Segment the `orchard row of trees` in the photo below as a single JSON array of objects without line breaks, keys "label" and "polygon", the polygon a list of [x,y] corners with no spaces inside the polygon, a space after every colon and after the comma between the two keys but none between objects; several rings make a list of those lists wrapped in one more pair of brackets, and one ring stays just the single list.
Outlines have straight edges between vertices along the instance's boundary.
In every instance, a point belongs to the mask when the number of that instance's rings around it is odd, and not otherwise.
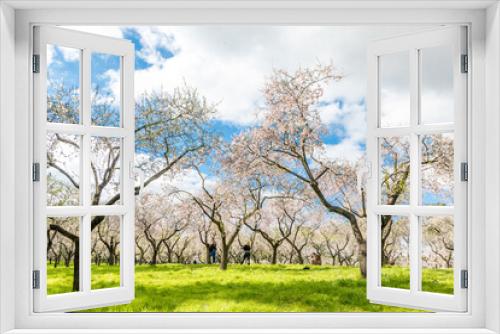
[{"label": "orchard row of trees", "polygon": [[[318,109],[325,87],[343,78],[330,65],[310,68],[301,68],[293,73],[281,70],[274,71],[263,89],[265,103],[259,124],[242,131],[227,142],[214,129],[212,121],[217,112],[216,106],[209,103],[194,89],[187,86],[176,89],[173,93],[161,92],[145,93],[136,105],[136,166],[145,174],[144,187],[136,185],[136,259],[138,263],[184,262],[208,262],[208,245],[216,243],[220,259],[220,268],[224,270],[229,262],[238,262],[243,244],[251,244],[254,261],[273,263],[307,263],[312,254],[325,256],[331,264],[358,265],[362,275],[366,276],[366,178],[363,159],[355,162],[328,159],[324,138],[331,132],[328,125],[323,122]],[[62,135],[49,137],[49,206],[78,202],[79,179],[68,163],[72,150],[81,148],[79,141]],[[382,164],[381,189],[383,203],[388,205],[405,203],[409,195],[408,186],[410,170],[408,141],[401,138],[386,138],[381,143]],[[110,139],[101,138],[92,145],[93,160],[91,164],[93,188],[91,202],[95,205],[113,205],[120,201],[118,167],[120,146]],[[436,134],[425,139],[422,146],[422,169],[437,177],[422,181],[425,187],[439,191],[451,191],[452,178],[453,146],[450,138]],[[118,257],[118,240],[106,217],[97,216],[92,219],[91,227],[95,242],[93,250],[95,262],[113,263]],[[381,221],[382,236],[381,244],[383,264],[393,264],[404,257],[404,229],[396,229],[393,216],[382,216]],[[79,253],[79,235],[62,222],[49,222],[47,235],[52,238],[48,260],[56,262],[57,254],[63,257],[65,247],[73,250],[75,262]],[[448,233],[428,233],[432,248],[427,255],[430,265],[438,265],[452,253],[453,246]],[[64,87],[60,86],[55,94],[49,96],[49,115],[56,114],[55,119],[73,123],[74,103],[68,103],[64,96]],[[198,187],[168,186],[152,191],[150,185],[159,179],[175,181],[184,178],[187,173],[195,174],[200,183]],[[103,126],[114,109],[102,104],[95,116]],[[74,287],[78,287],[78,266],[74,267]],[[434,226],[443,231],[441,219],[437,219]]]}]

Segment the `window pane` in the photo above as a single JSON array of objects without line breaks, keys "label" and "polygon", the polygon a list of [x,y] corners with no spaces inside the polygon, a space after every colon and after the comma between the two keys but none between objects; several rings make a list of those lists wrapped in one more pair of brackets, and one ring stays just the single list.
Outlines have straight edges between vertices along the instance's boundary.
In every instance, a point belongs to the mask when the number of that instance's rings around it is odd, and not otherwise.
[{"label": "window pane", "polygon": [[405,136],[403,137],[396,137],[380,138],[380,195],[380,204],[387,205],[404,205],[409,204],[409,183],[410,173],[409,138]]},{"label": "window pane", "polygon": [[91,201],[92,205],[108,205],[119,204],[120,200],[119,196],[120,192],[121,168],[121,160],[120,156],[121,146],[121,139],[117,138],[99,137],[92,137],[91,140]]},{"label": "window pane", "polygon": [[47,121],[58,123],[77,124],[80,122],[80,78],[81,50],[53,45],[48,44],[47,49]]},{"label": "window pane", "polygon": [[409,77],[409,56],[408,52],[403,52],[385,55],[379,57],[379,75],[380,123],[380,127],[392,127],[409,126],[410,122],[410,100]]},{"label": "window pane", "polygon": [[53,133],[47,133],[47,206],[79,205],[80,201],[79,183],[80,181],[80,151],[81,137],[77,135],[72,135]]},{"label": "window pane", "polygon": [[421,136],[421,170],[422,184],[421,199],[422,205],[453,205],[454,175],[454,137],[453,133],[444,133],[446,134],[427,135]]},{"label": "window pane", "polygon": [[451,123],[454,119],[453,67],[453,62],[451,50],[447,45],[438,47],[428,48],[420,50],[421,64],[421,124]]},{"label": "window pane", "polygon": [[47,217],[47,294],[51,295],[79,291],[79,248],[80,226],[80,217]]},{"label": "window pane", "polygon": [[386,215],[381,217],[380,227],[381,229],[381,272],[381,285],[384,287],[389,287],[405,289],[410,289],[409,250],[410,230],[408,217],[400,216],[394,216]]},{"label": "window pane", "polygon": [[116,287],[120,287],[120,238],[121,216],[96,216],[92,218],[92,222],[100,222],[91,232],[91,253],[92,257],[91,280],[91,289],[98,289]]},{"label": "window pane", "polygon": [[120,125],[121,82],[120,63],[120,56],[98,53],[92,53],[91,60],[91,84],[92,90],[91,113],[91,119],[92,125],[119,127]]},{"label": "window pane", "polygon": [[421,252],[422,274],[422,291],[450,294],[454,294],[454,282],[453,261],[454,245],[453,241],[454,235],[454,226],[453,217],[447,216],[445,217],[423,217],[420,219],[421,223],[422,253]]}]

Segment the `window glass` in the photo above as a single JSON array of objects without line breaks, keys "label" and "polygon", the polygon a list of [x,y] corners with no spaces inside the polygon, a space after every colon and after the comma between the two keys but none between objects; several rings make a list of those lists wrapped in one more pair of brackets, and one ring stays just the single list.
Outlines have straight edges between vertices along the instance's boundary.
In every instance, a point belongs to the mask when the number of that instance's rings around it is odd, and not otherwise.
[{"label": "window glass", "polygon": [[410,184],[410,156],[409,152],[410,146],[408,136],[396,137],[380,138],[380,195],[380,204],[387,205],[396,205],[409,204]]},{"label": "window glass", "polygon": [[453,76],[453,60],[451,51],[449,46],[441,46],[437,47],[420,49],[421,65],[421,84],[420,88],[421,94],[420,104],[421,118],[421,124],[429,124],[452,123],[454,119],[454,99]]},{"label": "window glass", "polygon": [[453,240],[454,236],[454,224],[452,216],[441,216],[436,217],[420,217],[421,227],[421,235],[422,243],[421,254],[422,272],[421,277],[422,287],[422,291],[449,294],[453,294],[454,290],[454,275],[453,266],[454,244]]},{"label": "window glass", "polygon": [[81,160],[80,156],[81,136],[53,133],[47,133],[47,206],[58,206],[79,205],[80,201],[80,170]]},{"label": "window glass", "polygon": [[93,222],[100,221],[98,225],[92,230],[91,235],[92,248],[91,251],[92,260],[91,275],[91,290],[116,287],[120,287],[120,257],[121,235],[121,216],[95,216],[91,218]]},{"label": "window glass", "polygon": [[410,231],[408,217],[389,215],[383,215],[380,222],[381,240],[380,256],[381,270],[381,286],[404,289],[410,289],[409,249]]},{"label": "window glass", "polygon": [[48,44],[46,57],[47,59],[47,121],[57,123],[78,124],[80,120],[81,97],[80,84],[81,50],[55,45]]},{"label": "window glass", "polygon": [[47,295],[75,292],[80,290],[79,274],[80,272],[80,247],[79,243],[80,237],[80,217],[47,217]]},{"label": "window glass", "polygon": [[91,86],[92,90],[91,103],[91,119],[92,125],[116,127],[120,127],[121,101],[121,87],[120,80],[121,76],[120,67],[121,60],[119,56],[100,53],[92,53],[91,58]]},{"label": "window glass", "polygon": [[454,137],[453,133],[446,133],[442,134],[426,135],[421,136],[421,188],[421,199],[422,205],[430,205],[449,206],[453,205],[454,177]]},{"label": "window glass", "polygon": [[91,148],[91,171],[90,175],[91,191],[91,201],[92,205],[114,205],[120,203],[121,173],[121,139],[108,137],[91,137],[90,150]]},{"label": "window glass", "polygon": [[379,56],[379,92],[380,126],[384,128],[389,127],[394,127],[409,126],[410,122],[410,100],[409,77],[409,56],[408,52],[401,52]]}]

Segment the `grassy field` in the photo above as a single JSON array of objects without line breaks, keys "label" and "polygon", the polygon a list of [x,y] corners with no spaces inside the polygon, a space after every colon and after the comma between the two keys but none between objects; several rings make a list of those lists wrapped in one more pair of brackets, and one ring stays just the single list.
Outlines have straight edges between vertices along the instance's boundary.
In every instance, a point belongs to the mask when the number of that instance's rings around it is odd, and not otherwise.
[{"label": "grassy field", "polygon": [[[366,280],[362,279],[357,268],[324,266],[309,266],[311,270],[303,270],[304,265],[231,265],[226,272],[220,271],[216,265],[195,265],[166,264],[154,266],[144,265],[136,267],[136,298],[131,304],[90,310],[88,312],[410,312],[414,310],[371,304],[366,298]],[[423,290],[444,293],[453,293],[453,271],[446,269],[425,269],[423,276]],[[55,268],[48,266],[48,289],[50,294],[71,291],[72,269],[63,267]],[[102,265],[92,267],[92,287],[96,289],[119,285],[119,268]],[[408,272],[400,267],[384,268],[382,279],[383,286],[406,288],[408,282]]]}]

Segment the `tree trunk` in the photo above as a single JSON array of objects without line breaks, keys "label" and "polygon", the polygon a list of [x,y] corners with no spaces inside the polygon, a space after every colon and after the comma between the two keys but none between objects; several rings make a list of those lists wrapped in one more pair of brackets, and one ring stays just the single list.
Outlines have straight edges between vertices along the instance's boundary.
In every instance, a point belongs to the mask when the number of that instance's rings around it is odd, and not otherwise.
[{"label": "tree trunk", "polygon": [[108,261],[109,265],[115,265],[116,261],[115,246],[115,242],[113,237],[111,237],[110,245],[109,250],[109,256]]},{"label": "tree trunk", "polygon": [[211,264],[210,253],[209,245],[207,244],[205,244],[205,248],[206,252],[205,257],[206,255],[206,264]]},{"label": "tree trunk", "polygon": [[223,245],[222,246],[221,258],[220,265],[220,269],[223,270],[227,270],[228,262],[228,254],[229,250],[227,246]]},{"label": "tree trunk", "polygon": [[367,274],[367,248],[366,241],[363,242],[358,244],[359,247],[358,252],[358,258],[360,270],[360,272],[363,278],[366,278]]},{"label": "tree trunk", "polygon": [[153,250],[151,259],[150,263],[151,265],[155,265],[157,264],[157,260],[158,254],[157,250]]},{"label": "tree trunk", "polygon": [[74,255],[74,260],[73,281],[73,291],[79,291],[79,283],[80,263],[79,252],[80,248],[79,243],[79,239],[78,237],[75,241],[74,246],[75,250]]},{"label": "tree trunk", "polygon": [[297,256],[299,264],[304,264],[304,260],[302,254],[299,252],[297,252]]},{"label": "tree trunk", "polygon": [[108,262],[109,265],[115,265],[116,261],[116,257],[114,253],[112,252],[110,252]]},{"label": "tree trunk", "polygon": [[271,248],[273,248],[271,264],[276,264],[277,262],[277,256],[278,250],[278,246],[274,246]]},{"label": "tree trunk", "polygon": [[167,252],[167,263],[172,263],[172,251],[168,249]]}]

